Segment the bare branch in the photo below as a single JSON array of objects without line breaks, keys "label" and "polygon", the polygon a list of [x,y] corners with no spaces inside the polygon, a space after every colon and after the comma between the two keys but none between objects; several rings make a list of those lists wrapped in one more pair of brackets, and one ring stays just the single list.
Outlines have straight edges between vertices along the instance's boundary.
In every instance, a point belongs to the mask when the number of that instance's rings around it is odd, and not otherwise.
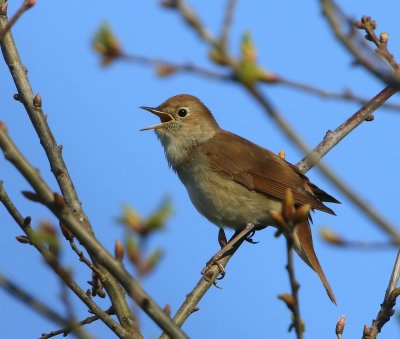
[{"label": "bare branch", "polygon": [[[21,61],[11,31],[0,41],[4,58],[11,73],[18,91],[17,99],[22,102],[35,129],[48,158],[51,169],[56,179],[61,190],[66,203],[76,218],[89,232],[93,238],[94,235],[89,221],[84,212],[73,183],[71,179],[61,153],[61,147],[58,146],[54,137],[47,123],[47,118],[42,109],[42,101],[39,94],[34,95],[28,78],[26,70]],[[140,336],[140,331],[136,320],[127,302],[123,291],[112,275],[105,271],[103,273],[106,278],[103,283],[111,300],[119,320],[124,327],[129,331]],[[8,24],[6,14],[0,15],[0,34],[5,30]],[[0,8],[4,4],[4,0],[0,0]],[[90,256],[94,254],[89,252]]]},{"label": "bare branch", "polygon": [[365,324],[362,339],[373,339],[377,338],[377,336],[381,331],[383,326],[388,322],[395,312],[393,308],[396,304],[396,300],[400,294],[400,288],[395,288],[389,295],[384,301],[381,305],[381,308],[376,319],[373,320],[371,328],[366,325]]},{"label": "bare branch", "polygon": [[126,291],[138,305],[142,309],[165,331],[174,338],[186,338],[186,336],[143,289],[140,285],[125,269],[120,262],[113,257],[85,228],[83,228],[81,223],[65,204],[62,197],[58,194],[53,192],[45,183],[38,173],[28,162],[19,151],[9,137],[3,124],[0,130],[0,145],[6,157],[20,172],[31,185],[39,196],[41,202],[49,208],[61,222],[67,226],[69,230],[73,233],[84,247],[91,253],[98,262],[106,267],[115,278],[119,281]]},{"label": "bare branch", "polygon": [[385,300],[387,300],[394,289],[398,286],[399,286],[400,270],[400,248],[397,254],[392,272],[385,295]]},{"label": "bare branch", "polygon": [[302,339],[303,337],[304,325],[300,313],[300,306],[298,292],[300,286],[296,279],[295,274],[294,268],[293,249],[293,243],[291,237],[287,235],[286,239],[287,247],[287,265],[286,267],[288,272],[291,289],[291,294],[293,298],[292,308],[293,320],[293,325],[295,329],[296,333],[298,339]]},{"label": "bare branch", "polygon": [[[222,57],[235,73],[237,65],[237,61],[229,55],[225,47],[220,45],[218,41],[206,30],[200,20],[186,4],[183,0],[175,0],[174,4],[188,24],[196,31],[201,38],[223,54]],[[309,149],[297,134],[284,119],[263,94],[259,91],[255,85],[243,85],[251,95],[263,108],[268,115],[282,130],[287,137],[307,155]],[[366,206],[361,199],[337,178],[324,166],[319,165],[323,172],[330,180],[339,185],[338,188],[369,216],[384,229],[397,241],[398,235],[396,229],[392,226],[382,217],[377,212]],[[207,285],[201,279],[185,301],[175,317],[178,325],[181,325],[192,312],[199,301],[211,285]],[[347,128],[342,137],[348,134],[363,121],[371,117],[372,113],[398,90],[390,88],[384,90],[371,100],[364,106],[363,114],[366,114],[354,128]],[[309,161],[307,156],[304,160],[297,165],[304,174],[317,163],[311,162],[306,166],[304,161]],[[211,266],[218,272],[217,266]],[[227,262],[221,263],[224,268]],[[345,126],[349,125],[349,122],[344,122]],[[350,117],[349,121],[355,120]]]},{"label": "bare branch", "polygon": [[210,78],[217,80],[233,80],[232,76],[228,74],[219,73],[190,63],[176,63],[161,59],[131,54],[124,53],[123,52],[119,58],[123,61],[132,62],[140,64],[152,66],[156,68],[157,73],[161,76],[167,76],[179,72],[183,72],[194,73],[205,77]]},{"label": "bare branch", "polygon": [[[71,327],[75,328],[84,326],[85,325],[92,323],[100,319],[97,315],[93,316],[87,317],[87,318],[79,322],[73,324],[69,327],[67,327],[47,333],[43,333],[40,339],[46,339],[62,334],[64,337],[68,335],[71,331]],[[115,314],[110,308],[108,311],[104,311],[110,315]]]},{"label": "bare branch", "polygon": [[[0,42],[4,37],[6,35],[8,31],[9,32],[12,27],[23,14],[25,12],[35,5],[36,4],[36,0],[24,0],[22,4],[15,14],[14,14],[0,34]],[[4,1],[1,5],[0,14],[5,16],[7,13],[7,1]]]},{"label": "bare branch", "polygon": [[[216,265],[212,265],[207,271],[207,275],[203,275],[191,292],[186,296],[186,298],[174,317],[172,318],[178,326],[182,326],[183,324],[191,314],[197,311],[197,305],[206,293],[216,280],[220,273],[220,268]],[[240,246],[245,240],[245,236],[231,249],[229,253],[219,260],[220,265],[225,268],[227,264]],[[167,339],[168,337],[164,332],[159,339]]]},{"label": "bare branch", "polygon": [[[295,81],[290,79],[284,78],[277,76],[276,84],[280,84],[285,85],[294,89],[300,90],[326,99],[340,100],[347,101],[356,102],[364,105],[368,103],[370,99],[364,98],[360,96],[355,94],[350,90],[346,89],[341,92],[336,92],[328,90],[322,89],[318,87]],[[381,106],[383,108],[398,111],[400,110],[400,104],[392,103],[388,102],[384,102]]]},{"label": "bare branch", "polygon": [[[52,252],[47,249],[42,243],[37,240],[33,231],[30,225],[30,217],[23,218],[21,214],[17,209],[7,194],[1,181],[0,182],[0,201],[5,206],[9,213],[16,222],[27,235],[31,244],[39,251],[47,263],[53,270],[68,286],[89,309],[95,314],[115,333],[122,338],[126,338],[126,333],[123,327],[122,327],[117,323],[107,314],[89,297],[86,294],[73,279],[67,270],[64,269]],[[4,130],[0,128],[0,139],[2,140]]]},{"label": "bare branch", "polygon": [[233,16],[234,12],[237,2],[236,0],[228,0],[224,18],[221,31],[220,40],[221,44],[225,46],[227,46],[229,42],[229,36],[233,19]]},{"label": "bare branch", "polygon": [[26,291],[23,287],[18,285],[3,274],[0,273],[0,286],[11,295],[15,297],[38,313],[39,313],[48,319],[58,324],[64,326],[70,322],[66,319],[54,309],[44,303]]},{"label": "bare branch", "polygon": [[[388,86],[374,97],[365,105],[343,123],[334,130],[327,133],[322,141],[319,145],[297,164],[297,167],[304,173],[317,164],[321,159],[325,155],[347,135],[362,123],[368,119],[375,110],[379,108],[381,104],[398,91],[395,88]],[[382,216],[356,194],[349,189],[347,185],[342,182],[327,168],[319,163],[318,167],[349,199],[365,213],[378,225],[390,235],[396,243],[400,243],[400,235],[398,230],[393,226]]]},{"label": "bare branch", "polygon": [[340,41],[354,57],[357,63],[362,65],[369,71],[387,84],[398,89],[400,88],[400,76],[395,72],[391,71],[383,61],[381,57],[376,54],[369,46],[365,44],[365,39],[355,32],[354,24],[338,6],[337,4],[330,0],[321,0],[322,10],[336,36]]}]

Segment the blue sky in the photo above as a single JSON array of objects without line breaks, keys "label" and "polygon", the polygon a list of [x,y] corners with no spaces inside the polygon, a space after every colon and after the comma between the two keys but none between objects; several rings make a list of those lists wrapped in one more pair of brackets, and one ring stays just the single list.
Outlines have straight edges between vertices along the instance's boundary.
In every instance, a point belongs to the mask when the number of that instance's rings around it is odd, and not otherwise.
[{"label": "blue sky", "polygon": [[[137,108],[142,105],[155,106],[174,94],[188,93],[198,96],[211,109],[221,126],[274,151],[285,150],[287,160],[295,163],[303,156],[283,135],[274,124],[237,84],[214,81],[185,73],[161,80],[149,67],[122,63],[103,69],[91,47],[92,37],[101,23],[108,22],[128,53],[161,58],[179,63],[190,62],[217,70],[207,59],[208,47],[186,26],[176,12],[160,8],[158,1],[121,1],[112,3],[101,0],[95,2],[69,1],[67,5],[60,2],[41,1],[17,23],[13,31],[21,57],[27,68],[33,89],[42,95],[44,111],[58,142],[64,146],[63,154],[81,199],[98,238],[112,251],[115,240],[123,236],[122,228],[115,221],[124,204],[130,204],[145,216],[151,213],[165,195],[171,195],[174,211],[166,230],[152,239],[148,247],[162,247],[166,254],[158,270],[142,284],[160,305],[170,303],[173,313],[199,279],[202,266],[218,250],[217,229],[196,212],[178,178],[168,169],[161,146],[153,132],[139,132],[140,128],[156,123],[155,117]],[[316,274],[296,258],[296,273],[301,286],[300,293],[301,311],[306,323],[306,338],[334,337],[335,324],[340,315],[346,315],[345,338],[361,337],[363,326],[376,316],[383,298],[396,254],[395,250],[367,251],[334,248],[323,243],[317,235],[320,228],[327,226],[348,238],[366,241],[386,241],[387,236],[362,214],[315,169],[308,173],[313,182],[340,200],[343,205],[333,206],[338,217],[316,212],[313,226],[316,250],[337,297],[338,307],[332,306]],[[257,47],[260,64],[269,70],[288,78],[333,91],[348,89],[369,99],[385,86],[360,68],[352,66],[352,59],[334,38],[322,16],[318,2],[281,1],[269,4],[240,1],[238,5],[231,34],[231,51],[238,53],[242,34],[249,30]],[[288,334],[289,312],[276,296],[289,290],[284,239],[273,238],[273,230],[256,233],[257,245],[244,244],[230,263],[221,290],[212,288],[199,305],[200,311],[192,315],[183,328],[191,338],[292,338],[294,334]],[[397,149],[399,112],[379,109],[373,122],[362,125],[329,153],[324,160],[351,188],[398,227],[399,220],[397,194],[400,188],[397,168],[400,162],[400,155]],[[314,147],[329,129],[334,129],[359,108],[357,103],[329,101],[280,86],[261,86],[262,90],[309,145]],[[32,248],[20,245],[13,238],[21,233],[2,207],[0,217],[2,226],[0,270],[43,300],[62,312],[59,283]],[[55,190],[57,186],[50,172],[48,163],[22,105],[12,99],[15,89],[4,63],[0,69],[0,119],[6,123],[13,139]],[[2,337],[31,338],[57,328],[0,290],[0,302],[8,308],[1,322]],[[368,14],[378,21],[378,29],[389,32],[391,52],[400,59],[400,31],[396,14],[400,9],[400,4],[397,0],[340,1],[353,18]],[[20,191],[30,187],[3,158],[0,165],[4,185],[24,215],[31,215],[35,226],[42,220],[56,221],[46,209],[22,198]],[[212,2],[189,1],[212,32],[219,32],[225,1]],[[70,266],[81,284],[89,279],[89,273],[68,250],[67,243],[63,263]],[[160,330],[142,313],[140,317],[145,338],[156,337]],[[394,318],[383,330],[380,338],[394,338],[400,335],[400,325]],[[99,338],[109,337],[111,332],[104,326],[96,323],[87,327]],[[86,309],[71,295],[79,319],[87,316]],[[10,14],[20,2],[9,2]],[[395,96],[390,102],[400,102]]]}]

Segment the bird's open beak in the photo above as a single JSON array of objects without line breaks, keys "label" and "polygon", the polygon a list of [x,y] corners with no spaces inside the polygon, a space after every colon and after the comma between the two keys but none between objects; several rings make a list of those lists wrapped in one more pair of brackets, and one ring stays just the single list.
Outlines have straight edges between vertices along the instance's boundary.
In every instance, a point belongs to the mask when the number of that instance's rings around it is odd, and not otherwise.
[{"label": "bird's open beak", "polygon": [[156,115],[160,118],[161,122],[162,123],[154,125],[141,129],[139,130],[141,131],[155,129],[157,129],[163,127],[165,123],[175,120],[175,119],[171,114],[164,112],[158,110],[154,108],[144,106],[140,106],[140,108],[148,111]]}]

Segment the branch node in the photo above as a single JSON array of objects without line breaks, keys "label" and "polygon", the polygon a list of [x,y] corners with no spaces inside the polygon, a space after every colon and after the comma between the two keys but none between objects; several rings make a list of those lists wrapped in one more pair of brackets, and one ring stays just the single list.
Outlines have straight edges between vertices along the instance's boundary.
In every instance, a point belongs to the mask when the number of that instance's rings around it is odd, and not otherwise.
[{"label": "branch node", "polygon": [[43,107],[42,106],[42,99],[40,94],[38,93],[34,96],[33,103],[34,107],[39,108]]},{"label": "branch node", "polygon": [[6,16],[7,14],[8,5],[8,1],[4,1],[1,6],[0,9],[0,15],[2,16]]}]

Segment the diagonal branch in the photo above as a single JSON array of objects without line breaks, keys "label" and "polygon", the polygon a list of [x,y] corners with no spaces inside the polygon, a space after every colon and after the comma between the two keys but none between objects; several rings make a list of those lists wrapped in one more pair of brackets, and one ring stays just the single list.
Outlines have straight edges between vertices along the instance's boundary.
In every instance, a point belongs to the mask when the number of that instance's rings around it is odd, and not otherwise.
[{"label": "diagonal branch", "polygon": [[[71,329],[70,327],[66,327],[61,329],[42,334],[43,335],[39,338],[42,339],[47,339],[58,335],[63,334],[64,337],[68,335],[70,333]],[[96,321],[100,318],[96,315],[85,318],[81,321],[78,322],[73,324],[74,327],[81,327],[85,325],[90,324]],[[109,310],[105,311],[110,315],[114,313],[110,308]]]},{"label": "diagonal branch", "polygon": [[354,24],[335,2],[331,0],[321,0],[321,4],[323,12],[335,35],[343,45],[354,57],[357,63],[361,65],[385,83],[400,90],[400,76],[397,72],[390,71],[386,64],[369,46],[365,44],[365,40],[355,31]]},{"label": "diagonal branch", "polygon": [[[47,249],[40,241],[38,241],[33,230],[30,225],[30,217],[24,218],[22,215],[17,209],[9,197],[5,190],[2,182],[0,180],[0,201],[6,208],[12,217],[29,238],[30,243],[38,250],[45,260],[46,262],[67,286],[77,295],[79,299],[111,329],[115,333],[121,338],[126,338],[126,331],[96,304],[91,298],[86,295],[85,291],[81,289],[79,285],[75,282],[68,271],[64,269],[52,252]],[[0,128],[0,135],[2,136],[1,130]]]},{"label": "diagonal branch", "polygon": [[[54,137],[47,123],[47,118],[42,109],[42,100],[39,94],[34,95],[28,78],[26,70],[22,63],[11,32],[8,32],[0,42],[3,55],[9,69],[13,78],[18,91],[17,98],[24,106],[40,140],[41,145],[45,151],[49,161],[51,169],[57,181],[67,205],[80,223],[84,227],[94,236],[90,223],[84,212],[73,183],[61,154],[61,147],[58,146]],[[120,323],[129,331],[140,336],[140,331],[136,320],[128,305],[123,291],[114,278],[103,268],[99,267],[102,270],[105,277],[104,284],[115,310]],[[0,35],[7,27],[8,23],[6,13],[0,13]],[[4,6],[5,0],[0,0],[0,9]],[[94,254],[89,252],[91,256]]]},{"label": "diagonal branch", "polygon": [[381,331],[383,327],[390,319],[394,313],[394,308],[397,299],[400,295],[400,289],[399,285],[400,271],[400,248],[396,257],[396,258],[391,276],[388,285],[383,302],[377,316],[373,321],[371,327],[365,325],[362,339],[375,339]]},{"label": "diagonal branch", "polygon": [[[202,276],[193,289],[186,297],[183,303],[173,318],[173,319],[178,326],[182,326],[192,313],[197,312],[197,305],[213,284],[214,282],[220,274],[220,270],[217,265],[213,265],[208,269],[207,274]],[[219,264],[225,268],[228,263],[238,249],[245,240],[243,237],[227,254],[219,260]],[[159,339],[167,339],[168,337],[164,332]]]},{"label": "diagonal branch", "polygon": [[4,274],[0,273],[0,286],[11,295],[18,299],[27,305],[35,311],[39,313],[48,319],[60,325],[65,326],[70,322],[66,319],[54,309],[39,300],[28,292],[21,286],[19,286],[8,278]]},{"label": "diagonal branch", "polygon": [[[272,120],[278,125],[287,137],[299,148],[307,154],[309,149],[302,140],[273,106],[270,102],[258,89],[255,85],[250,85],[242,84],[251,96],[257,101]],[[197,33],[201,38],[222,53],[224,59],[230,67],[234,70],[237,66],[234,58],[230,56],[224,46],[221,46],[208,30],[206,30],[200,20],[186,4],[184,0],[176,0],[177,8],[184,19]],[[390,87],[384,90],[363,106],[362,112],[357,115],[360,120],[350,118],[345,123],[341,125],[341,140],[363,121],[370,117],[370,115],[398,90]],[[325,167],[322,167],[324,174],[328,175],[328,178],[335,183],[341,183],[338,187],[343,193],[374,220],[381,227],[387,231],[396,240],[400,239],[398,233],[395,228],[388,223],[385,219],[376,212],[370,209],[363,209],[367,206],[362,203],[362,199],[356,199],[357,195],[349,189]],[[202,278],[188,296],[174,318],[178,325],[182,325],[183,323],[195,309],[197,304],[211,285]],[[308,165],[304,164],[309,161],[307,156],[298,166],[303,174],[316,164],[311,161]],[[229,257],[223,258],[227,261],[221,262],[224,268],[231,257],[237,249],[236,247]],[[215,273],[210,281],[214,281],[218,274]],[[317,162],[327,153],[322,152]],[[213,273],[220,270],[213,266]],[[354,126],[350,126],[354,121],[358,123]],[[333,143],[327,152],[335,145]]]},{"label": "diagonal branch", "polygon": [[[107,269],[124,288],[127,292],[143,311],[147,313],[156,323],[172,337],[178,339],[187,337],[143,289],[140,285],[125,269],[120,262],[113,257],[85,228],[83,228],[81,223],[66,205],[62,197],[58,194],[52,191],[43,180],[38,172],[29,163],[20,152],[9,137],[4,126],[0,126],[0,147],[8,160],[13,164],[29,183],[33,188],[37,194],[37,200],[49,208],[53,213],[77,238],[80,242],[93,256],[100,264],[104,265]],[[128,337],[132,337],[133,333],[129,333]],[[136,337],[140,335],[136,334]]]},{"label": "diagonal branch", "polygon": [[221,31],[220,40],[221,44],[225,46],[227,46],[229,42],[229,37],[232,24],[233,20],[233,16],[237,2],[236,0],[228,0],[224,18]]}]

